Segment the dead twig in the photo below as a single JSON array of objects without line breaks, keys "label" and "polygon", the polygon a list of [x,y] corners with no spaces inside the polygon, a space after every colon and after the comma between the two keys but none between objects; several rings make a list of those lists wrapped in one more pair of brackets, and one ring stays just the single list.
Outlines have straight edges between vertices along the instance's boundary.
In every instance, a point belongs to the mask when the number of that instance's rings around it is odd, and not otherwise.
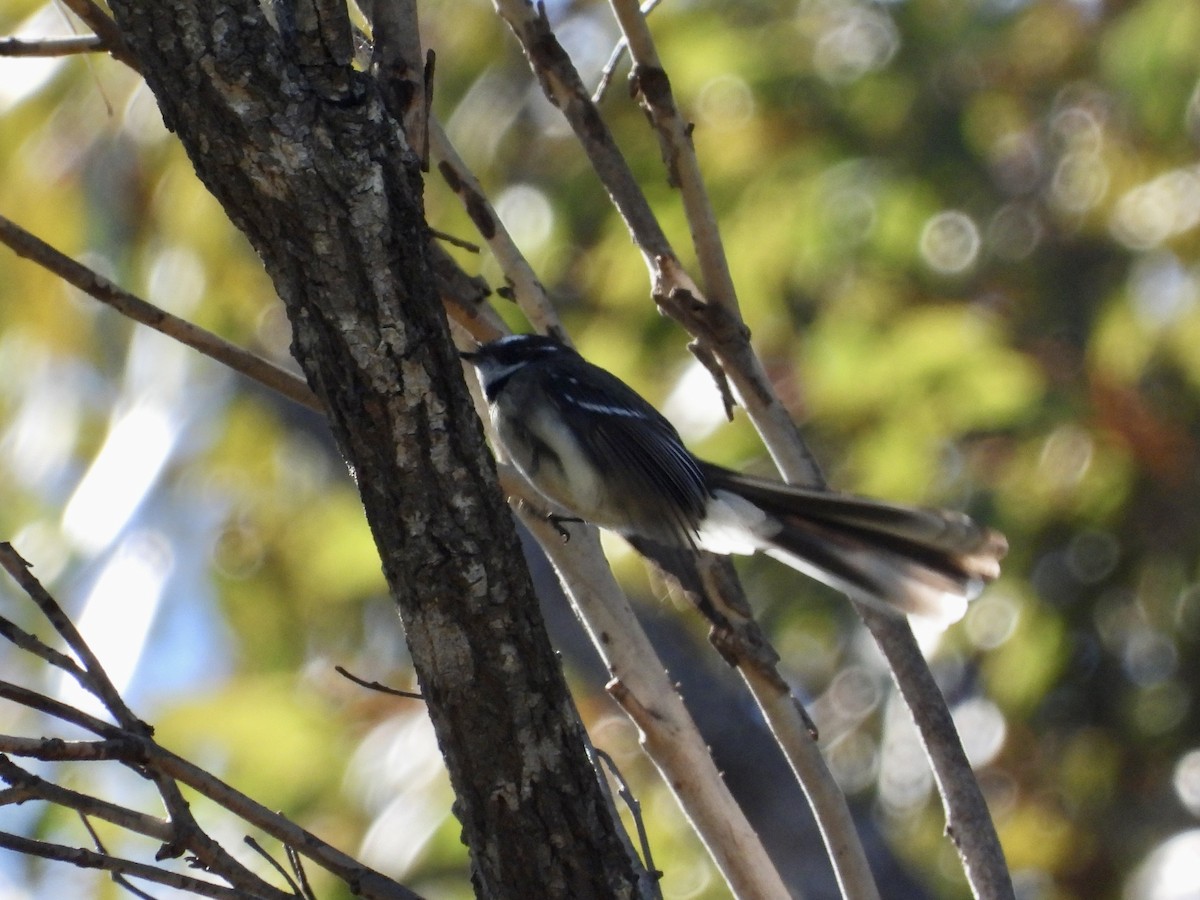
[{"label": "dead twig", "polygon": [[[74,811],[86,819],[99,818],[132,832],[161,841],[156,861],[188,855],[196,865],[228,882],[229,887],[187,878],[164,868],[117,857],[102,851],[86,851],[6,834],[0,835],[0,846],[85,867],[102,868],[120,877],[128,876],[189,890],[202,896],[280,899],[298,896],[300,888],[285,874],[296,893],[281,891],[248,869],[199,826],[179,787],[186,785],[265,833],[294,848],[353,887],[358,895],[376,900],[414,900],[414,894],[243,795],[204,770],[162,748],[153,738],[153,729],[130,711],[77,629],[10,544],[0,542],[0,566],[14,579],[66,644],[78,663],[12,623],[0,630],[0,635],[27,652],[76,678],[83,688],[101,701],[113,721],[107,721],[31,689],[0,680],[0,698],[95,733],[101,740],[85,741],[0,735],[0,777],[10,786],[0,794],[0,805],[38,799]],[[9,757],[78,763],[116,761],[155,784],[168,813],[165,821],[61,786],[25,770]]]},{"label": "dead twig", "polygon": [[334,670],[343,677],[360,686],[371,690],[390,695],[410,699],[425,700],[421,693],[392,688],[377,681],[367,681],[353,674],[340,665],[336,665]]},{"label": "dead twig", "polygon": [[94,35],[64,38],[49,38],[38,40],[25,40],[14,38],[0,39],[0,56],[15,57],[59,57],[101,51],[107,49],[101,39]]}]

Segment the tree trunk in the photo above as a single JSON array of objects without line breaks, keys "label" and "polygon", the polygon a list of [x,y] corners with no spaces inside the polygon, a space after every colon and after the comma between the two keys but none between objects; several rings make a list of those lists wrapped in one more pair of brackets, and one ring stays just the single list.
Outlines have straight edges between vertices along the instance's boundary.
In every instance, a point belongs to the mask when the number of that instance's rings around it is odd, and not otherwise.
[{"label": "tree trunk", "polygon": [[200,177],[261,255],[294,327],[293,352],[325,407],[341,451],[352,466],[452,782],[480,897],[583,897],[633,896],[638,882],[585,751],[583,731],[542,624],[527,571],[466,389],[428,264],[420,169],[372,76],[349,66],[349,26],[342,3],[277,4],[274,28],[255,1],[110,0],[119,26],[157,99],[166,125],[180,137]]}]

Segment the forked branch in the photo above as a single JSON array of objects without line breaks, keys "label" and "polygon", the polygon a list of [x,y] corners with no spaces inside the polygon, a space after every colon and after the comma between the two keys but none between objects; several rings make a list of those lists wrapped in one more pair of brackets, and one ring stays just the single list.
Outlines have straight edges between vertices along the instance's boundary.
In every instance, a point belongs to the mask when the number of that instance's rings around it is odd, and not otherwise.
[{"label": "forked branch", "polygon": [[[243,820],[247,827],[267,833],[347,883],[354,893],[377,900],[413,900],[417,895],[383,875],[368,868],[230,787],[208,772],[163,748],[154,740],[152,728],[137,717],[120,696],[98,659],[55,599],[49,594],[11,544],[0,542],[0,566],[33,602],[68,652],[63,653],[6,618],[0,619],[0,635],[21,651],[66,674],[100,702],[111,721],[101,719],[60,700],[7,681],[0,681],[0,699],[40,712],[47,721],[72,725],[95,733],[100,740],[80,741],[51,736],[0,735],[0,778],[8,787],[0,792],[0,806],[38,800],[76,813],[85,820],[102,819],[130,834],[151,838],[161,845],[152,863],[111,855],[101,844],[90,850],[0,832],[0,846],[39,857],[107,871],[115,878],[131,878],[174,887],[205,897],[286,900],[296,893],[275,886],[242,864],[196,820],[179,787],[184,784]],[[22,768],[14,759],[53,761],[69,768],[115,762],[155,784],[167,815],[162,818],[74,790]],[[193,878],[164,866],[162,861],[183,856],[217,881]]]}]

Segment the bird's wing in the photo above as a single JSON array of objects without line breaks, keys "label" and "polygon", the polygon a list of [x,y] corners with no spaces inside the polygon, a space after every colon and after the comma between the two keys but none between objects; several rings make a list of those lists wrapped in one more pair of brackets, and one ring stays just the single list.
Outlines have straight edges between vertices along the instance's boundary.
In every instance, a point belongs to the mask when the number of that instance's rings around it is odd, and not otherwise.
[{"label": "bird's wing", "polygon": [[645,536],[660,541],[692,546],[709,497],[702,467],[683,444],[675,429],[657,410],[617,377],[597,368],[584,380],[568,373],[554,375],[556,383],[548,387],[547,396],[563,407],[564,415],[571,415],[570,406],[587,413],[589,427],[578,438],[588,444],[592,455],[622,469],[622,477],[609,480],[612,500],[626,509],[634,520],[645,524]]}]

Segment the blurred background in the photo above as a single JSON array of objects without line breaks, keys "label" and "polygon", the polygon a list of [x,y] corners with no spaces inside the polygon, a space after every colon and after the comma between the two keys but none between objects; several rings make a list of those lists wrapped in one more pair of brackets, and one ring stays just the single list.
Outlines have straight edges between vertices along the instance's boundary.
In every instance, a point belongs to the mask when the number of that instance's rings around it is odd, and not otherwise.
[{"label": "blurred background", "polygon": [[[1200,164],[1200,5],[1191,0],[737,0],[662,3],[650,20],[678,99],[690,118],[754,343],[837,488],[965,509],[1007,533],[1012,548],[1004,575],[949,632],[921,636],[983,784],[1022,898],[1176,900],[1200,897],[1200,477]],[[448,784],[421,704],[366,692],[335,674],[334,664],[400,688],[413,686],[403,638],[350,480],[321,421],[80,295],[37,267],[0,248],[0,539],[11,540],[77,620],[122,689],[167,745],[433,899],[471,896]],[[154,303],[285,364],[289,329],[261,265],[200,184],[138,77],[107,58],[0,59],[0,212]],[[682,331],[654,311],[644,266],[557,112],[544,101],[514,40],[486,2],[423,7],[425,42],[438,53],[434,108],[553,295],[584,355],[622,375],[664,409],[698,453],[733,467],[770,471],[744,416],[725,424],[707,376],[689,360]],[[958,898],[967,892],[922,752],[876,652],[845,602],[770,562],[742,561],[748,591],[818,725],[830,764],[850,797],[886,898]],[[707,647],[703,629],[616,540],[609,551],[725,770],[799,898],[837,896],[804,803],[736,679]],[[602,687],[606,678],[542,561],[533,559],[548,616],[595,743],[615,757],[640,800],[667,898],[720,898],[726,890]],[[686,225],[643,117],[626,96],[624,63],[601,106],[681,255],[690,262]],[[117,896],[117,889],[96,874],[0,854],[0,899]],[[558,1],[547,12],[585,78],[594,85],[619,36],[606,3]],[[31,0],[4,0],[0,36],[45,37],[73,32],[60,7]],[[79,823],[31,804],[0,808],[0,828],[85,846]],[[426,188],[429,222],[445,232],[474,237],[452,193],[432,175]],[[129,803],[147,794],[137,780],[98,768],[57,778]],[[0,656],[2,677],[78,699],[10,649]],[[50,726],[3,704],[0,731],[40,736]],[[32,628],[31,606],[5,581],[2,613]],[[502,285],[495,263],[454,250],[464,267]],[[496,302],[516,329],[527,327],[512,307]]]}]

